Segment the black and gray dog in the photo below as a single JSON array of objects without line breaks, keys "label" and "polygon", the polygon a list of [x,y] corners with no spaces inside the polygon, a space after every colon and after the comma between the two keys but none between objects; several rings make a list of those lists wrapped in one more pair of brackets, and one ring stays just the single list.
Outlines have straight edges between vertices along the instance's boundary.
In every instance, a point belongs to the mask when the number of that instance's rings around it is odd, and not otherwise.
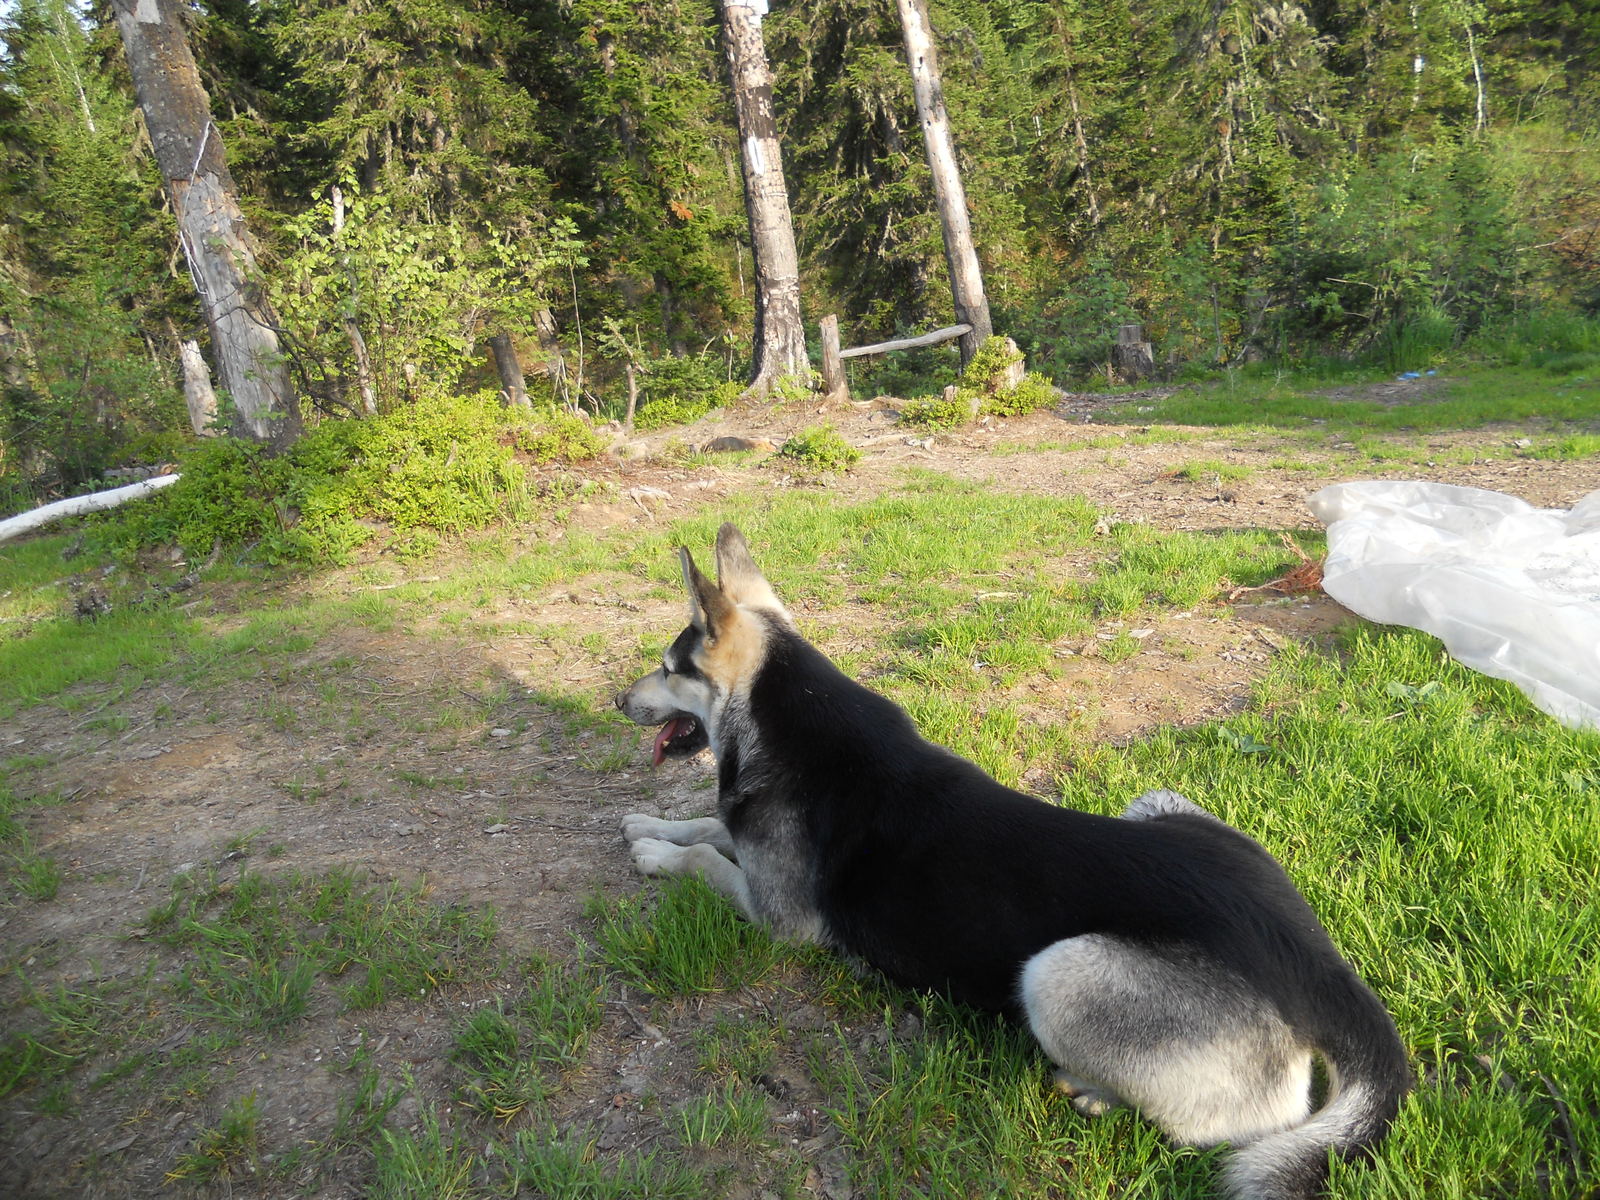
[{"label": "black and gray dog", "polygon": [[[637,869],[646,875],[700,874],[744,913],[781,936],[815,941],[865,961],[904,984],[1019,1016],[1057,1066],[1056,1081],[1086,1116],[1131,1104],[1181,1144],[1233,1144],[1225,1179],[1239,1200],[1302,1200],[1324,1184],[1330,1152],[1353,1158],[1384,1135],[1412,1081],[1403,1047],[1386,1008],[1356,975],[1276,861],[1256,842],[1174,792],[1147,792],[1115,819],[1062,808],[1004,787],[967,761],[922,739],[899,707],[848,678],[799,634],[733,525],[723,525],[716,542],[716,586],[680,551],[692,620],[667,651],[662,666],[621,693],[615,703],[634,722],[657,726],[654,761],[712,748],[719,775],[717,816],[682,822],[630,815],[622,825]],[[1323,1059],[1329,1081],[1327,1102],[1311,1112],[1313,1058]]]}]

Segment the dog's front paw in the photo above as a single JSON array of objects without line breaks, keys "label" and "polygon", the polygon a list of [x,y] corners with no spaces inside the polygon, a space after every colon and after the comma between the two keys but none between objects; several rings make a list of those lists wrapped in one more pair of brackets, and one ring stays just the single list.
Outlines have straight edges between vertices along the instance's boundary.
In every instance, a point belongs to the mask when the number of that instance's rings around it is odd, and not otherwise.
[{"label": "dog's front paw", "polygon": [[664,823],[659,819],[643,814],[634,813],[624,817],[621,824],[622,835],[631,844],[643,838],[659,838],[661,828]]},{"label": "dog's front paw", "polygon": [[682,848],[666,841],[642,836],[632,841],[630,850],[635,869],[641,874],[651,876],[673,873],[683,852]]}]

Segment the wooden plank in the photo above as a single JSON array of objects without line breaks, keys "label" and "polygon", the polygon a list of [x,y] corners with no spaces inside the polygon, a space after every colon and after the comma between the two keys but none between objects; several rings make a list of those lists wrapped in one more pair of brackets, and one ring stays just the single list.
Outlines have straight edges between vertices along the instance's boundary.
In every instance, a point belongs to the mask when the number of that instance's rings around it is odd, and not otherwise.
[{"label": "wooden plank", "polygon": [[971,331],[973,327],[969,324],[958,324],[915,337],[895,340],[864,346],[840,350],[840,358],[845,359],[862,356],[933,345],[958,338]]}]

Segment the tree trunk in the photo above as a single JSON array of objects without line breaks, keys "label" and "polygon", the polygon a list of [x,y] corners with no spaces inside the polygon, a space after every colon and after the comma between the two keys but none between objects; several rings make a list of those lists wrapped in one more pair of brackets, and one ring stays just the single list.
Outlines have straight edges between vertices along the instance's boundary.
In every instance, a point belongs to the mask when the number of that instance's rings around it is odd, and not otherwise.
[{"label": "tree trunk", "polygon": [[135,499],[143,498],[177,482],[181,476],[173,474],[155,477],[105,491],[70,498],[43,505],[0,521],[0,543],[66,517],[109,509]]},{"label": "tree trunk", "polygon": [[493,334],[488,340],[502,388],[502,394],[508,406],[523,409],[531,408],[522,368],[511,337],[503,332]]},{"label": "tree trunk", "polygon": [[[348,259],[343,259],[347,264],[347,276],[351,289],[349,304],[342,321],[356,364],[357,382],[365,415],[374,416],[378,412],[371,356],[354,312],[359,306],[354,272],[348,269]],[[332,216],[332,232],[336,242],[340,239],[345,221],[345,205],[341,187],[331,187]]]},{"label": "tree trunk", "polygon": [[974,247],[964,191],[955,158],[925,0],[898,0],[906,52],[942,227],[956,320],[973,328],[959,340],[961,362],[966,365],[993,330],[978,259]]},{"label": "tree trunk", "polygon": [[196,340],[190,339],[180,342],[180,358],[183,380],[183,389],[191,427],[196,435],[208,436],[218,432],[213,428],[218,414],[218,406],[208,367]]},{"label": "tree trunk", "polygon": [[772,104],[772,79],[761,36],[761,16],[766,10],[765,0],[722,0],[722,27],[731,71],[736,118],[741,140],[745,198],[754,259],[756,298],[754,351],[749,393],[765,394],[783,377],[808,376],[809,365],[801,316],[798,259]]},{"label": "tree trunk", "polygon": [[257,285],[254,246],[236,200],[236,190],[181,21],[181,8],[172,0],[112,0],[140,106],[178,224],[180,241],[210,329],[220,380],[233,402],[233,432],[281,450],[294,442],[302,429],[297,403],[267,301]]}]

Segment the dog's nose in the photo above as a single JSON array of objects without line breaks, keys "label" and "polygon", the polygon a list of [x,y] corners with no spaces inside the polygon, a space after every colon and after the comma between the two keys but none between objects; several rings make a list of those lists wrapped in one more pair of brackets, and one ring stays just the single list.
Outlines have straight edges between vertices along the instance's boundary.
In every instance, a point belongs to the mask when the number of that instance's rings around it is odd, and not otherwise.
[{"label": "dog's nose", "polygon": [[627,689],[616,694],[613,699],[614,706],[619,710],[623,709],[628,694]]}]

